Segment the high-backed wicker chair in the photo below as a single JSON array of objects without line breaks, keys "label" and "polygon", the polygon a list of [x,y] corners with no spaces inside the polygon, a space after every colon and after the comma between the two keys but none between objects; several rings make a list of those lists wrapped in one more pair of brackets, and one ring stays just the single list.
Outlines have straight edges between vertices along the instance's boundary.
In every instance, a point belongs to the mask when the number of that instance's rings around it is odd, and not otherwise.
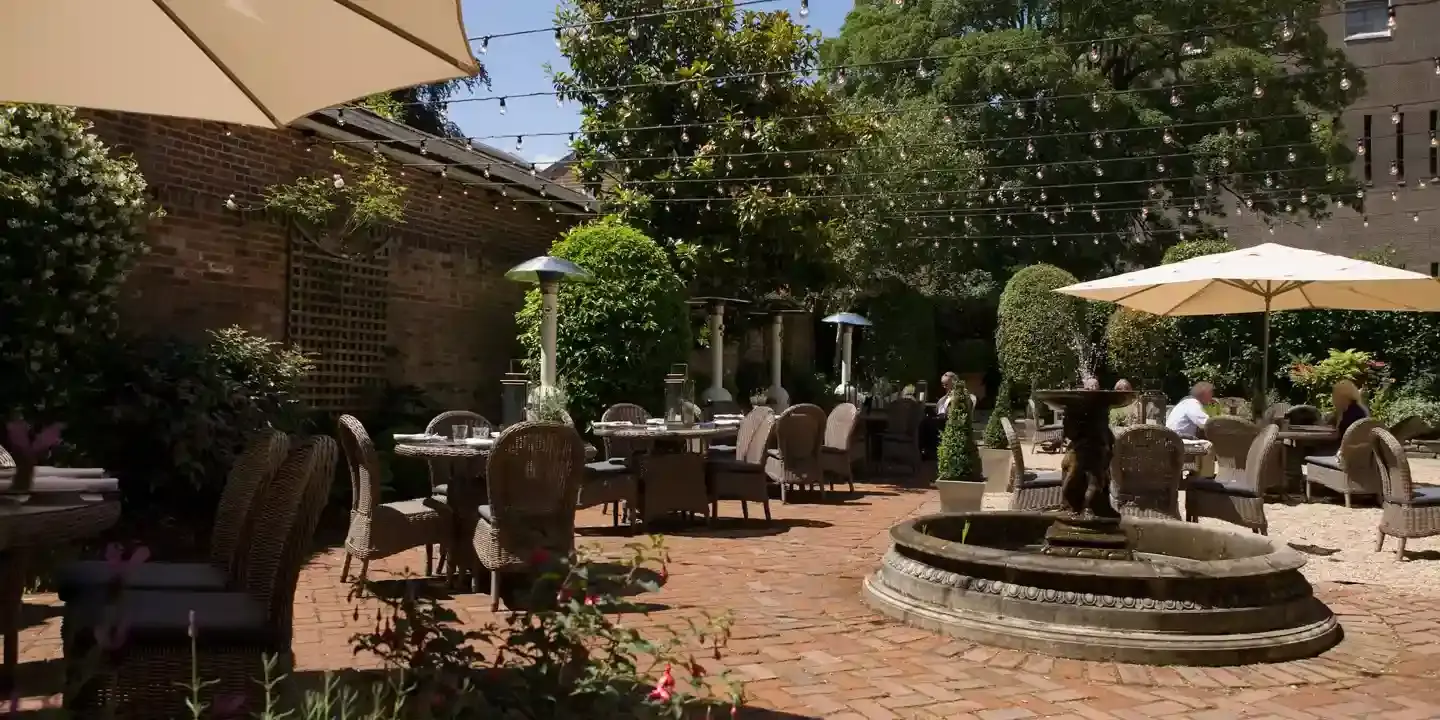
[{"label": "high-backed wicker chair", "polygon": [[774,433],[776,447],[767,451],[765,471],[770,480],[780,486],[782,502],[788,503],[789,488],[793,486],[803,488],[819,486],[823,490],[824,478],[820,458],[826,416],[818,406],[807,404],[793,405],[776,417]]},{"label": "high-backed wicker chair", "polygon": [[[1210,418],[1206,425],[1206,432],[1216,454],[1216,476],[1212,478],[1190,477],[1186,491],[1185,511],[1187,520],[1196,521],[1201,517],[1210,517],[1251,529],[1258,534],[1268,534],[1268,523],[1265,515],[1263,493],[1269,478],[1280,476],[1279,429],[1274,423],[1261,427],[1238,418]],[[1241,451],[1239,446],[1247,437],[1249,442]]]},{"label": "high-backed wicker chair", "polygon": [[[433,501],[449,505],[449,492],[452,482],[473,482],[483,474],[483,462],[475,458],[432,458],[427,460]],[[470,411],[456,410],[440,413],[427,424],[426,433],[447,437],[452,436],[452,428],[458,425],[471,426],[472,432],[477,428],[487,428],[493,431],[494,425],[482,415]],[[433,571],[442,572],[446,562],[444,548],[426,545],[426,575]],[[440,564],[434,567],[434,560],[438,550]]]},{"label": "high-backed wicker chair", "polygon": [[1128,427],[1116,433],[1114,451],[1111,462],[1111,497],[1116,508],[1125,516],[1182,519],[1178,495],[1184,472],[1184,445],[1178,434],[1162,426],[1148,424]]},{"label": "high-backed wicker chair", "polygon": [[1025,467],[1023,446],[1009,417],[1001,417],[1001,424],[1009,447],[1012,453],[1010,488],[1012,493],[1011,510],[1045,510],[1058,508],[1063,504],[1062,489],[1063,478],[1061,471],[1029,472]]},{"label": "high-backed wicker chair", "polygon": [[1435,431],[1426,420],[1419,416],[1412,415],[1401,419],[1388,429],[1397,440],[1403,444],[1415,439],[1426,437]]},{"label": "high-backed wicker chair", "polygon": [[107,595],[88,595],[80,601],[67,604],[63,631],[67,669],[73,678],[85,680],[67,691],[66,704],[75,716],[138,720],[187,716],[187,691],[176,692],[197,677],[204,678],[203,699],[213,707],[216,697],[256,697],[266,654],[279,655],[285,672],[292,639],[294,594],[334,476],[337,452],[333,439],[315,436],[291,452],[254,506],[254,530],[240,549],[237,591],[225,592],[134,590],[121,594],[117,610],[127,629],[123,654],[116,662],[102,661],[99,673],[92,670],[97,630],[101,635],[110,613]]},{"label": "high-backed wicker chair", "polygon": [[0,468],[14,468],[15,464],[14,460],[4,448],[0,446]]},{"label": "high-backed wicker chair", "polygon": [[1031,446],[1032,452],[1042,447],[1055,451],[1059,449],[1063,443],[1063,423],[1057,413],[1055,421],[1047,424],[1042,422],[1042,418],[1039,405],[1031,398],[1027,403],[1027,422],[1031,436]]},{"label": "high-backed wicker chair", "polygon": [[853,403],[839,403],[827,416],[824,428],[821,451],[821,466],[831,490],[836,478],[847,483],[850,492],[854,492],[853,472],[855,460],[853,450],[859,410]]},{"label": "high-backed wicker chair", "polygon": [[726,444],[711,444],[707,450],[707,456],[719,459],[728,458],[736,458],[738,448],[748,442],[747,438],[753,437],[761,428],[761,424],[768,419],[773,420],[776,413],[772,408],[763,405],[754,407],[742,420],[737,430],[736,443],[732,445]]},{"label": "high-backed wicker chair", "polygon": [[704,418],[707,420],[713,420],[718,415],[737,415],[742,413],[742,408],[740,404],[733,400],[719,400],[708,403],[704,409]]},{"label": "high-backed wicker chair", "polygon": [[1293,407],[1287,403],[1282,402],[1278,402],[1270,405],[1263,413],[1260,420],[1260,424],[1270,424],[1279,423]]},{"label": "high-backed wicker chair", "polygon": [[[426,498],[380,503],[382,474],[379,458],[367,432],[359,420],[350,415],[341,415],[337,431],[351,482],[352,494],[349,528],[345,542],[346,555],[342,567],[341,581],[348,579],[353,558],[361,561],[357,581],[365,582],[370,561],[389,557],[412,548],[439,545],[453,559],[450,546],[453,515],[449,504]],[[464,506],[468,501],[459,494],[459,488],[450,488],[455,504]]]},{"label": "high-backed wicker chair", "polygon": [[763,408],[768,412],[750,414],[757,419],[751,432],[739,435],[736,455],[727,457],[712,457],[707,460],[712,517],[718,516],[718,500],[739,500],[742,504],[742,517],[749,518],[748,502],[759,502],[763,504],[764,516],[768,522],[771,518],[769,499],[769,479],[766,471],[767,451],[776,422],[776,415],[767,408]]},{"label": "high-backed wicker chair", "polygon": [[1371,417],[1352,423],[1343,435],[1336,455],[1307,456],[1304,460],[1308,495],[1308,483],[1317,483],[1343,495],[1346,508],[1352,507],[1352,495],[1380,495],[1384,489],[1379,466],[1374,453],[1374,433],[1381,428]]},{"label": "high-backed wicker chair", "polygon": [[[607,505],[611,511],[613,524],[618,526],[620,521],[620,504],[624,503],[631,508],[639,501],[639,482],[633,460],[637,455],[649,453],[653,448],[653,440],[639,437],[607,436],[603,439],[604,459],[587,463],[577,502],[577,508],[601,506],[603,512]],[[631,403],[618,403],[606,409],[601,418],[601,422],[629,422],[643,427],[651,416],[642,406]]]},{"label": "high-backed wicker chair", "polygon": [[[643,438],[621,437],[605,437],[603,443],[606,462],[625,466],[633,456],[639,453],[649,453],[653,448],[653,440]],[[643,427],[652,416],[640,405],[629,403],[617,403],[606,409],[601,418],[601,422],[629,422]]]},{"label": "high-backed wicker chair", "polygon": [[1440,487],[1414,487],[1406,452],[1398,439],[1382,427],[1372,433],[1377,460],[1382,469],[1383,487],[1383,507],[1378,533],[1376,551],[1382,551],[1386,535],[1397,538],[1396,559],[1403,561],[1407,539],[1440,536]]},{"label": "high-backed wicker chair", "polygon": [[925,406],[912,398],[902,397],[886,405],[886,425],[880,436],[882,463],[893,460],[901,463],[912,473],[918,471],[923,461],[921,453],[921,433],[925,410]]},{"label": "high-backed wicker chair", "polygon": [[1294,425],[1315,425],[1320,424],[1323,420],[1322,414],[1319,409],[1314,406],[1308,405],[1299,405],[1290,408],[1285,412],[1283,417]]},{"label": "high-backed wicker chair", "polygon": [[[254,510],[260,496],[273,480],[289,451],[290,441],[285,434],[273,429],[256,434],[247,444],[245,451],[236,459],[221,494],[211,535],[208,562],[191,563],[148,562],[126,572],[124,582],[126,589],[183,589],[219,591],[234,587],[240,556],[254,521]],[[79,561],[61,568],[55,577],[61,599],[68,602],[78,595],[105,590],[114,580],[114,570],[106,561]]]},{"label": "high-backed wicker chair", "polygon": [[487,475],[489,503],[480,507],[474,537],[474,549],[481,563],[491,574],[491,610],[497,610],[500,604],[502,573],[532,569],[532,557],[540,550],[562,557],[572,551],[574,546],[575,510],[584,474],[585,454],[583,441],[573,428],[560,423],[520,423],[505,430],[496,441],[488,458]]}]

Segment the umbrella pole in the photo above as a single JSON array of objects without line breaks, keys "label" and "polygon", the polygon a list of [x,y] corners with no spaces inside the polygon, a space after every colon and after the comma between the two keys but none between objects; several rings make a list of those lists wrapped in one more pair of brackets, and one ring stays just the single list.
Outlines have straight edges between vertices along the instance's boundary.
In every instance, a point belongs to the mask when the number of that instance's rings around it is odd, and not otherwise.
[{"label": "umbrella pole", "polygon": [[1271,298],[1267,295],[1265,299],[1265,307],[1262,336],[1262,373],[1260,389],[1260,398],[1263,404],[1268,398],[1268,380],[1271,322]]}]

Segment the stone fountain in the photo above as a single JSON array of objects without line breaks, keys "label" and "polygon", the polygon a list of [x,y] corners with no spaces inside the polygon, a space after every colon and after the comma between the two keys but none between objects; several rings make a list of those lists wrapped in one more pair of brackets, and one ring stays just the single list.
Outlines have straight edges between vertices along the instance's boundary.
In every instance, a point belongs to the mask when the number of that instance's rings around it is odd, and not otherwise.
[{"label": "stone fountain", "polygon": [[864,581],[864,596],[873,607],[909,624],[985,644],[1078,659],[1161,665],[1179,664],[1219,666],[1285,661],[1315,656],[1338,642],[1342,631],[1331,611],[1317,599],[1300,571],[1306,560],[1298,552],[1266,537],[1177,521],[1121,517],[1110,501],[1110,464],[1115,439],[1108,426],[1109,409],[1133,402],[1134,392],[1069,390],[1037,392],[1037,398],[1064,412],[1064,432],[1070,448],[1063,461],[1063,508],[1060,513],[990,512],[931,515],[902,522],[891,529],[892,546],[878,570]]}]

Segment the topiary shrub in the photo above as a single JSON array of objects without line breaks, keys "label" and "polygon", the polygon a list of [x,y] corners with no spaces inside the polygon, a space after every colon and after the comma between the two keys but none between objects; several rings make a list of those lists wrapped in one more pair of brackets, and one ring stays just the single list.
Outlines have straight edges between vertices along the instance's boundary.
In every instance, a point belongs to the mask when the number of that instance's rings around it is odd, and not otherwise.
[{"label": "topiary shrub", "polygon": [[1082,342],[1079,318],[1080,300],[1053,291],[1058,288],[1075,283],[1077,278],[1058,267],[1042,264],[1023,268],[1010,279],[1000,297],[996,341],[999,368],[1005,377],[1034,389],[1070,386],[1075,382],[1079,367],[1078,347]]},{"label": "topiary shrub", "polygon": [[117,329],[116,307],[122,281],[146,248],[141,234],[152,209],[145,195],[146,183],[132,159],[114,157],[70,108],[30,105],[0,105],[0,412],[24,414],[29,421],[73,420],[75,395],[92,387],[93,380],[75,359],[107,344]]},{"label": "topiary shrub", "polygon": [[[557,341],[558,373],[566,379],[571,412],[580,427],[597,418],[604,407],[617,402],[634,402],[657,412],[663,402],[663,377],[673,363],[684,362],[692,345],[688,307],[685,302],[686,283],[673,267],[664,250],[646,235],[611,217],[574,228],[553,245],[549,254],[573,261],[593,275],[593,282],[561,283],[559,291]],[[536,289],[527,293],[525,305],[516,317],[531,368],[539,368],[540,292]]]},{"label": "topiary shrub", "polygon": [[1170,359],[1169,352],[1174,340],[1174,320],[1170,318],[1117,306],[1110,315],[1105,328],[1105,341],[1109,366],[1116,373],[1130,378],[1136,387],[1140,386],[1140,380],[1163,377]]},{"label": "topiary shrub", "polygon": [[998,388],[993,407],[985,428],[983,437],[986,447],[997,449],[1006,449],[1010,446],[1000,419],[1007,417],[1011,409],[1010,384],[1007,378],[1002,377]]},{"label": "topiary shrub", "polygon": [[958,383],[951,394],[947,422],[943,430],[937,450],[937,479],[944,481],[983,481],[981,460],[974,438],[972,419],[973,408],[969,403],[968,392],[962,383]]}]

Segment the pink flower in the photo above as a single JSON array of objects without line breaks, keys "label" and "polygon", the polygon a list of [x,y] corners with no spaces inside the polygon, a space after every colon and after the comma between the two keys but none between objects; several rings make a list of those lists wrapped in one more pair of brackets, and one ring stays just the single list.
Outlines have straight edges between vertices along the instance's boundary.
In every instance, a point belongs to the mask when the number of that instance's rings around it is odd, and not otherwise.
[{"label": "pink flower", "polygon": [[33,463],[44,457],[48,452],[60,443],[63,424],[56,423],[45,427],[38,434],[34,434],[31,426],[23,420],[13,420],[6,425],[6,447],[14,454]]},{"label": "pink flower", "polygon": [[594,606],[598,604],[599,600],[598,596],[591,594],[587,594],[584,598],[584,604],[588,606]]},{"label": "pink flower", "polygon": [[647,699],[660,702],[667,702],[671,700],[675,685],[675,681],[673,677],[671,666],[667,664],[662,676],[655,687],[647,697]]}]

